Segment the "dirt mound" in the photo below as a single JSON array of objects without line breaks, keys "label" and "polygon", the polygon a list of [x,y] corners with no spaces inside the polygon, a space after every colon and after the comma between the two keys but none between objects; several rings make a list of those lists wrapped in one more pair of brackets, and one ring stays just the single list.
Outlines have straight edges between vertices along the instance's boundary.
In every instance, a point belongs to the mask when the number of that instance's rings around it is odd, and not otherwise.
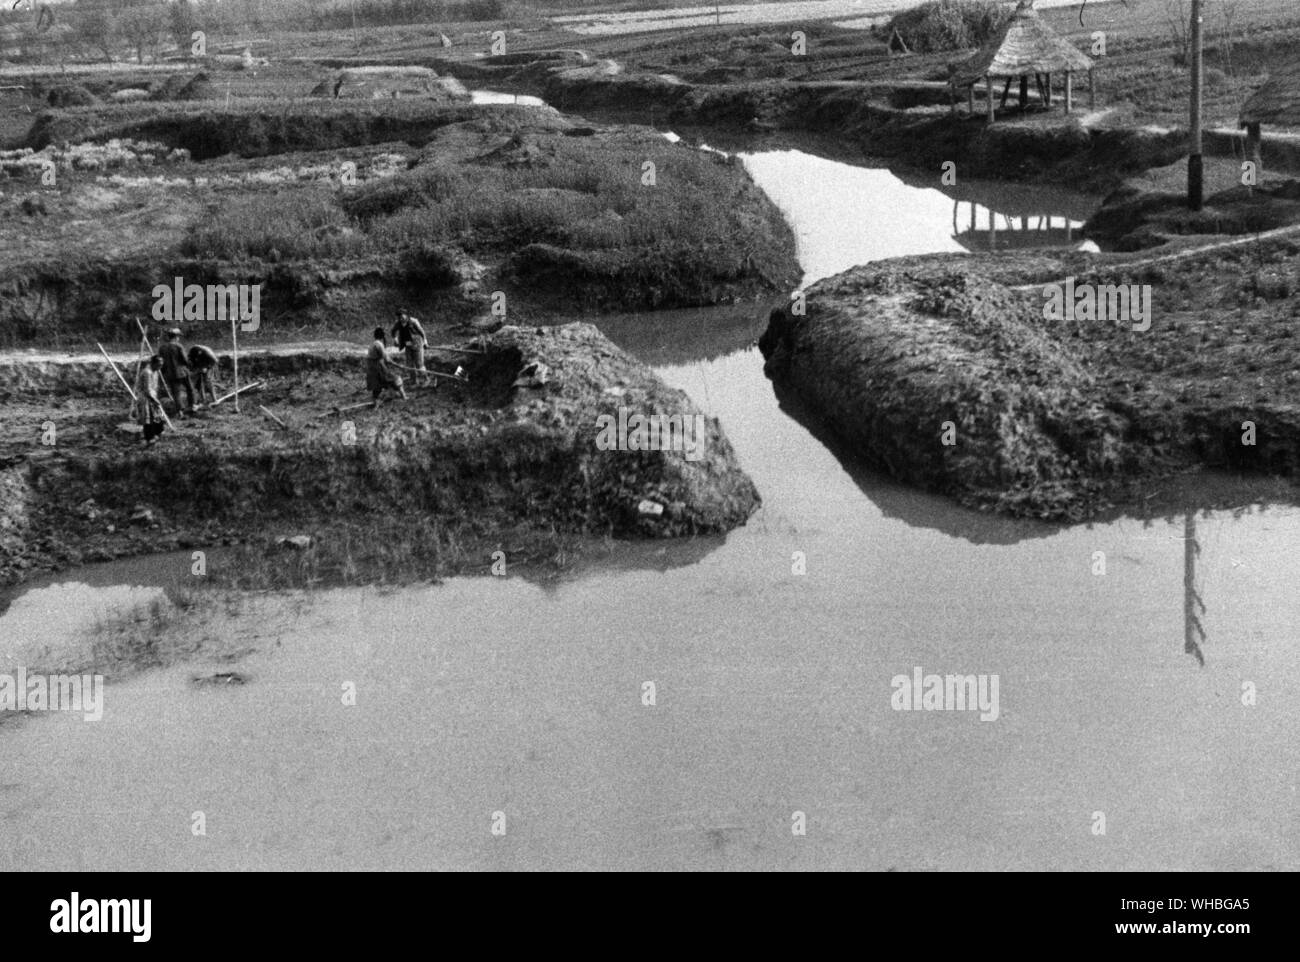
[{"label": "dirt mound", "polygon": [[[791,307],[775,310],[760,343],[767,373],[784,399],[795,401],[857,458],[912,484],[952,495],[965,503],[1021,515],[1078,520],[1129,494],[1140,479],[1200,464],[1294,476],[1300,468],[1300,410],[1293,402],[1296,374],[1287,360],[1253,339],[1276,337],[1273,311],[1238,320],[1232,343],[1252,346],[1230,360],[1202,347],[1222,327],[1218,312],[1197,316],[1187,308],[1208,298],[1181,279],[1204,277],[1204,264],[1129,272],[1120,265],[1077,277],[1078,285],[1145,283],[1153,289],[1149,330],[1139,331],[1126,322],[1045,319],[1043,286],[1014,289],[979,276],[978,260],[934,257],[881,262],[819,282],[806,292],[806,315]],[[1255,372],[1249,392],[1231,389],[1241,365]],[[1243,442],[1243,422],[1253,424],[1251,442]]]},{"label": "dirt mound", "polygon": [[102,142],[114,139],[154,141],[189,150],[194,160],[206,160],[228,154],[252,158],[297,151],[326,150],[398,141],[422,145],[437,128],[481,116],[485,108],[460,102],[448,94],[435,97],[337,102],[314,100],[295,103],[288,108],[268,106],[260,102],[234,102],[229,110],[197,103],[172,102],[107,105],[41,113],[29,133],[26,145],[38,150],[57,142]]},{"label": "dirt mound", "polygon": [[[311,531],[326,544],[349,525],[372,523],[393,538],[416,537],[433,521],[489,539],[517,528],[645,538],[722,531],[744,523],[759,501],[752,483],[741,471],[717,421],[699,414],[684,394],[669,387],[587,324],[547,329],[506,328],[475,344],[483,353],[431,360],[434,370],[460,364],[469,382],[444,381],[439,390],[416,389],[409,400],[334,414],[329,409],[365,400],[362,348],[292,351],[241,358],[241,373],[268,379],[266,387],[245,395],[240,416],[228,404],[199,419],[181,421],[148,451],[124,422],[122,391],[101,378],[91,385],[81,362],[42,365],[4,405],[13,440],[0,443],[0,485],[6,507],[0,522],[0,581],[17,581],[34,569],[227,540],[271,546],[277,536]],[[601,417],[627,424],[627,412],[675,417],[687,429],[675,451],[602,445]],[[84,389],[75,418],[44,392],[55,375]],[[59,429],[56,445],[33,449],[30,439],[49,421]],[[257,412],[260,403],[289,425],[285,430]],[[420,521],[389,527],[398,518]]]},{"label": "dirt mound", "polygon": [[93,93],[82,86],[76,85],[60,85],[51,89],[47,95],[46,101],[49,106],[59,108],[91,105],[99,103],[99,99]]}]

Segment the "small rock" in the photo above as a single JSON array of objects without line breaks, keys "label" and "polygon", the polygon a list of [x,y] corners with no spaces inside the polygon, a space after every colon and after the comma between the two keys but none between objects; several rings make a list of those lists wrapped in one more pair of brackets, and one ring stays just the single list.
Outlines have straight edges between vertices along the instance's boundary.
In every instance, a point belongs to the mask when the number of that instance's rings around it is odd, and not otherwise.
[{"label": "small rock", "polygon": [[152,525],[155,519],[152,511],[147,507],[137,504],[129,520],[131,524],[148,525]]},{"label": "small rock", "polygon": [[277,538],[276,546],[300,550],[304,550],[312,545],[313,540],[310,536],[302,535]]},{"label": "small rock", "polygon": [[519,373],[513,385],[515,387],[533,388],[542,387],[550,381],[550,372],[548,366],[538,361],[534,361],[525,366]]},{"label": "small rock", "polygon": [[638,505],[638,511],[641,516],[656,517],[663,515],[664,510],[664,506],[656,502],[649,500],[642,500]]}]

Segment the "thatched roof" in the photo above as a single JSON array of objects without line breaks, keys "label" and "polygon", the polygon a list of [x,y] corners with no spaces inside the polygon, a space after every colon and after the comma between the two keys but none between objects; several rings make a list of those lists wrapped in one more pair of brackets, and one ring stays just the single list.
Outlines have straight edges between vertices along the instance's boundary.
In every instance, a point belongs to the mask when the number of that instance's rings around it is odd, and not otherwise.
[{"label": "thatched roof", "polygon": [[1017,77],[1032,74],[1090,70],[1094,64],[1092,60],[1053,32],[1029,3],[1022,2],[1006,25],[978,52],[968,60],[955,66],[953,82],[959,85],[968,85],[986,76],[1001,77]]},{"label": "thatched roof", "polygon": [[1300,62],[1272,72],[1267,81],[1242,107],[1238,122],[1243,126],[1256,123],[1274,124],[1291,127],[1300,127]]}]

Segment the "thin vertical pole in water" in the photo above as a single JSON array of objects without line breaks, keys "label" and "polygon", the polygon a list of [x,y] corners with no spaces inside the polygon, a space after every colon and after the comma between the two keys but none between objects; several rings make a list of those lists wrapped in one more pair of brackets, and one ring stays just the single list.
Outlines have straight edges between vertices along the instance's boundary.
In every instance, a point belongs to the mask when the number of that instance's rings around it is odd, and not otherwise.
[{"label": "thin vertical pole in water", "polygon": [[987,93],[987,123],[991,125],[995,122],[994,95],[991,75],[986,75],[985,78]]},{"label": "thin vertical pole in water", "polygon": [[1072,72],[1067,70],[1065,74],[1065,113],[1068,114],[1072,113],[1073,107],[1073,99]]}]

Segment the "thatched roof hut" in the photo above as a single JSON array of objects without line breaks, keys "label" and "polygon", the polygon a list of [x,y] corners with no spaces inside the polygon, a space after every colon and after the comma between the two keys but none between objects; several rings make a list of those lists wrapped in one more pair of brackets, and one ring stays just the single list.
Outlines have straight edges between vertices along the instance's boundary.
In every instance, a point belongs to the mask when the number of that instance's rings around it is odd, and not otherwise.
[{"label": "thatched roof hut", "polygon": [[1257,170],[1262,167],[1261,146],[1262,138],[1261,125],[1265,123],[1288,127],[1300,127],[1300,63],[1293,63],[1271,73],[1266,83],[1249,98],[1240,110],[1239,125],[1247,130],[1247,154],[1256,164]]},{"label": "thatched roof hut", "polygon": [[1093,70],[1093,61],[1054,32],[1041,18],[1033,6],[1033,0],[1021,0],[1010,20],[973,57],[950,66],[953,91],[962,86],[971,91],[971,105],[973,113],[973,86],[983,79],[988,85],[988,114],[990,123],[994,118],[992,88],[993,78],[1006,78],[1007,84],[1003,94],[1003,106],[1012,80],[1020,79],[1020,105],[1022,113],[1026,105],[1029,76],[1036,77],[1044,104],[1051,106],[1051,74],[1064,74],[1066,78],[1066,111],[1072,110],[1072,73]]},{"label": "thatched roof hut", "polygon": [[1240,111],[1239,120],[1241,127],[1265,123],[1291,127],[1300,127],[1300,62],[1272,72],[1266,83],[1247,100]]}]

